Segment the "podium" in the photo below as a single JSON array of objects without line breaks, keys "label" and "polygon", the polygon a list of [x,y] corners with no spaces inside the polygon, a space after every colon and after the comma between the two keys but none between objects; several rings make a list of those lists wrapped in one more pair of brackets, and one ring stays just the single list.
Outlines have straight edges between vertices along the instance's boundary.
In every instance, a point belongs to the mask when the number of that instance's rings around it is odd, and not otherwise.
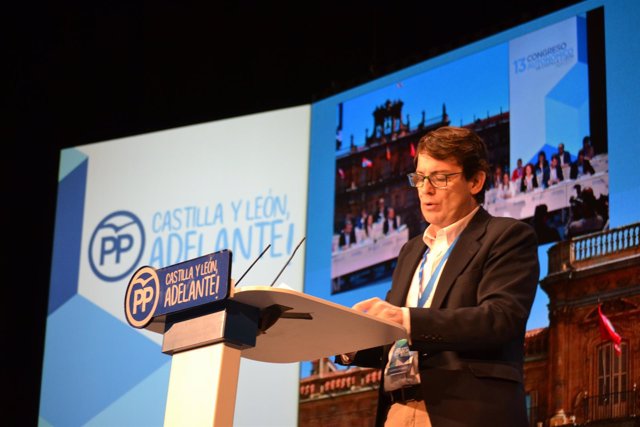
[{"label": "podium", "polygon": [[401,326],[313,296],[290,289],[265,286],[245,286],[233,291],[221,310],[211,312],[203,311],[199,316],[176,320],[165,326],[162,351],[172,356],[167,403],[165,414],[165,426],[231,426],[233,422],[240,362],[241,357],[257,361],[272,363],[288,363],[317,360],[321,358],[391,343],[406,336],[406,330]]}]

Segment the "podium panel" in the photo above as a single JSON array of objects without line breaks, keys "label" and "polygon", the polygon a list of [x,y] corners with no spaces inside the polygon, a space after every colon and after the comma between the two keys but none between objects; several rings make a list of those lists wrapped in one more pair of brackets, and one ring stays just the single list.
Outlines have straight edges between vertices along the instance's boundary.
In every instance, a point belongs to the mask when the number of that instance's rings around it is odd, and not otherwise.
[{"label": "podium panel", "polygon": [[287,363],[316,360],[321,358],[391,343],[399,339],[407,337],[406,330],[401,326],[326,300],[289,289],[264,286],[245,286],[235,290],[232,300],[261,309],[263,313],[271,307],[279,307],[282,313],[272,326],[258,335],[255,347],[242,349],[242,357],[253,360],[274,363]]}]

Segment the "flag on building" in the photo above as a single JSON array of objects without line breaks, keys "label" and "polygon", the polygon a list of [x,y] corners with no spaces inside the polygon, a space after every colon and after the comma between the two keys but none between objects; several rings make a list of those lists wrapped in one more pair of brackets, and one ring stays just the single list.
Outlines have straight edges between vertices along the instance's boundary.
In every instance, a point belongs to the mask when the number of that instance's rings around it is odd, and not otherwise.
[{"label": "flag on building", "polygon": [[373,164],[372,161],[365,157],[363,157],[362,160],[362,166],[363,168],[372,167]]},{"label": "flag on building", "polygon": [[618,355],[622,354],[621,345],[622,338],[615,330],[614,326],[610,321],[602,312],[601,308],[601,304],[599,304],[598,307],[599,325],[601,337],[603,339],[612,341],[615,350]]}]

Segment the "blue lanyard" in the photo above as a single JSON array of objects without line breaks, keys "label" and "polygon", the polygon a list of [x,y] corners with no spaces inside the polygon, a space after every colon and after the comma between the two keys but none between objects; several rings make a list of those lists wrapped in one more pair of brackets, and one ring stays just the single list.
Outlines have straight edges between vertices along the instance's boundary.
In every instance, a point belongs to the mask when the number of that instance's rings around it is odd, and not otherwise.
[{"label": "blue lanyard", "polygon": [[425,264],[426,264],[427,256],[430,251],[429,246],[423,255],[423,259],[419,271],[419,277],[418,277],[421,290],[419,294],[419,299],[417,307],[424,307],[425,304],[434,287],[436,278],[437,278],[442,267],[444,263],[448,258],[459,237],[459,235],[450,246],[442,258],[439,262],[435,270],[431,276],[424,290],[422,290],[423,272]]}]

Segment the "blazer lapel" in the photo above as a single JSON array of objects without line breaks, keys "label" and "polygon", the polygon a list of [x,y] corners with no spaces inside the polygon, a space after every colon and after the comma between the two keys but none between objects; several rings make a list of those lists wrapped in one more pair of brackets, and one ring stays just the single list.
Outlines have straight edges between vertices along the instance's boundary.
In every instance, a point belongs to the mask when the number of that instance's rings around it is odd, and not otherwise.
[{"label": "blazer lapel", "polygon": [[411,284],[416,269],[426,249],[426,245],[421,240],[414,245],[414,246],[406,256],[406,263],[402,266],[397,265],[395,269],[400,268],[398,278],[394,283],[397,287],[392,287],[392,291],[389,295],[388,301],[392,304],[399,306],[404,306]]},{"label": "blazer lapel", "polygon": [[436,287],[434,296],[431,305],[434,308],[441,308],[443,302],[455,280],[464,269],[476,253],[480,246],[479,240],[485,232],[487,224],[491,216],[481,207],[461,234],[446,263]]}]

